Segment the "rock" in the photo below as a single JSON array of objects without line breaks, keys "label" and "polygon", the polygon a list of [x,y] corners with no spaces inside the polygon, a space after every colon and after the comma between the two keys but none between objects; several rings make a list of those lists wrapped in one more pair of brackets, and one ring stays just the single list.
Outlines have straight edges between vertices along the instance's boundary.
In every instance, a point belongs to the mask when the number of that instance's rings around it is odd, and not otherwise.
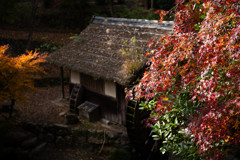
[{"label": "rock", "polygon": [[97,131],[94,129],[88,129],[88,132],[93,133]]},{"label": "rock", "polygon": [[38,139],[41,141],[44,141],[45,139],[45,134],[41,133],[38,135]]},{"label": "rock", "polygon": [[129,143],[129,141],[127,137],[121,137],[121,144],[124,145],[128,145]]},{"label": "rock", "polygon": [[92,152],[96,151],[96,147],[93,145],[86,144],[85,146],[84,144],[84,150],[86,150],[88,152]]},{"label": "rock", "polygon": [[118,136],[118,133],[109,131],[106,131],[106,135],[110,138],[114,138]]},{"label": "rock", "polygon": [[30,153],[29,157],[30,155],[30,159],[31,158],[38,155],[39,154],[44,150],[47,144],[48,143],[43,142],[45,143],[42,143],[34,148]]},{"label": "rock", "polygon": [[34,138],[28,139],[22,142],[21,146],[26,149],[26,148],[30,148],[35,146],[35,144],[36,146],[38,141],[37,137],[32,137]]},{"label": "rock", "polygon": [[60,124],[54,124],[53,127],[55,127],[57,129],[66,129],[66,130],[70,127],[68,125]]},{"label": "rock", "polygon": [[96,133],[100,134],[104,134],[104,131],[102,130],[96,130]]},{"label": "rock", "polygon": [[38,134],[40,133],[44,133],[45,131],[45,130],[43,125],[39,125],[37,128]]},{"label": "rock", "polygon": [[55,134],[57,129],[56,129],[55,125],[49,124],[47,128],[47,131],[53,134]]},{"label": "rock", "polygon": [[32,131],[32,132],[36,134],[43,133],[44,131],[44,125],[40,123],[39,123],[37,124],[36,124]]},{"label": "rock", "polygon": [[68,131],[67,130],[63,130],[61,129],[57,131],[57,135],[61,136],[65,136],[68,135]]},{"label": "rock", "polygon": [[77,137],[75,141],[76,145],[83,144],[87,142],[87,141],[86,137],[80,136],[78,137]]},{"label": "rock", "polygon": [[109,125],[111,123],[110,120],[109,120],[102,118],[101,120],[104,124]]},{"label": "rock", "polygon": [[103,139],[99,139],[95,137],[89,137],[88,139],[88,143],[97,144],[102,144],[103,143]]},{"label": "rock", "polygon": [[45,140],[50,143],[53,143],[55,138],[53,134],[50,133],[49,132],[46,136]]},{"label": "rock", "polygon": [[9,157],[9,156],[14,154],[15,152],[15,148],[11,147],[3,147],[2,149],[1,147],[0,154],[0,159],[8,159],[5,157]]},{"label": "rock", "polygon": [[66,115],[66,111],[62,111],[64,112],[58,113],[60,114],[58,115],[62,117]]},{"label": "rock", "polygon": [[64,147],[66,143],[65,142],[64,138],[62,136],[58,136],[56,139],[56,142],[55,142],[58,147]]},{"label": "rock", "polygon": [[67,136],[63,139],[65,139],[65,142],[69,147],[72,143],[72,137],[68,136]]},{"label": "rock", "polygon": [[48,124],[47,123],[43,123],[43,125],[42,125],[45,130],[48,126]]},{"label": "rock", "polygon": [[121,143],[120,139],[116,139],[114,143],[117,144],[121,144]]},{"label": "rock", "polygon": [[14,145],[12,146],[17,145],[19,144],[30,136],[30,133],[28,133],[20,131],[13,131],[9,133],[8,134],[5,140],[9,145]]},{"label": "rock", "polygon": [[42,133],[46,134],[49,130],[49,125],[47,123],[43,123],[42,128],[43,132]]},{"label": "rock", "polygon": [[60,124],[54,124],[52,125],[48,125],[48,127],[45,127],[45,131],[44,133],[48,132],[49,133],[53,134],[57,136],[65,136],[71,133],[71,131],[68,125]]},{"label": "rock", "polygon": [[104,135],[104,131],[103,130],[89,129],[88,130],[89,133],[88,134],[92,135],[96,135],[97,136],[102,135],[103,136]]},{"label": "rock", "polygon": [[108,125],[102,124],[102,128],[103,127],[112,132],[114,132],[120,135],[124,132],[124,129],[119,127],[118,128],[112,127]]},{"label": "rock", "polygon": [[69,114],[71,115],[66,115],[67,123],[68,124],[75,124],[79,123],[79,119],[78,119],[77,115],[75,115]]},{"label": "rock", "polygon": [[23,123],[23,125],[22,125],[24,129],[31,132],[35,132],[36,128],[36,123],[29,122],[27,123]]},{"label": "rock", "polygon": [[28,150],[21,148],[17,148],[15,152],[15,156],[19,159],[27,159],[29,155],[29,150]]}]

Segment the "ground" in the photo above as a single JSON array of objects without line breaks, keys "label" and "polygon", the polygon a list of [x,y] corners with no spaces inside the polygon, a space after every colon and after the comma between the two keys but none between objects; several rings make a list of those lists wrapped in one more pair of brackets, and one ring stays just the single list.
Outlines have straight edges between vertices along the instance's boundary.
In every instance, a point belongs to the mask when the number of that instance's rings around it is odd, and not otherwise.
[{"label": "ground", "polygon": [[[17,120],[25,122],[44,123],[53,123],[66,124],[66,120],[63,116],[59,116],[59,114],[63,112],[67,112],[69,110],[68,105],[67,99],[65,99],[65,105],[61,104],[63,103],[57,103],[62,101],[62,93],[60,83],[60,72],[59,68],[48,63],[43,63],[42,66],[47,74],[42,75],[40,79],[35,80],[35,86],[36,86],[33,92],[27,93],[27,97],[24,103],[17,103],[15,107],[18,111],[17,116]],[[69,97],[68,85],[66,83],[65,86],[65,98]],[[66,71],[64,72],[66,77],[68,76],[68,70],[64,70]]]},{"label": "ground", "polygon": [[[31,93],[27,93],[27,100],[23,103],[16,103],[15,108],[17,111],[14,117],[19,122],[49,123],[50,124],[66,124],[66,119],[64,116],[60,116],[63,112],[68,112],[69,108],[68,104],[68,100],[66,99],[62,99],[62,96],[60,82],[60,72],[59,67],[54,66],[48,63],[42,65],[47,73],[46,75],[42,75],[42,79],[36,80],[36,86],[35,90]],[[80,148],[64,148],[60,149],[52,145],[48,145],[43,153],[36,158],[36,160],[75,160],[105,160],[109,153],[105,153],[104,156],[96,154],[99,150],[99,148],[82,149]],[[62,45],[66,44],[70,41],[69,37],[75,35],[74,33],[47,32],[34,32],[33,37],[33,41],[40,41],[43,43],[49,43],[57,45]],[[0,38],[19,40],[27,40],[27,31],[11,30],[6,30],[0,29]],[[67,82],[65,85],[65,92],[66,98],[68,98],[69,94],[69,88]],[[64,70],[65,80],[68,81],[69,74],[69,70]],[[60,102],[65,102],[65,104]],[[2,114],[0,116],[2,119]]]},{"label": "ground", "polygon": [[[36,89],[33,93],[29,93],[28,96],[26,103],[24,104],[17,105],[17,109],[19,110],[19,114],[18,120],[23,121],[39,123],[56,123],[65,124],[66,120],[63,116],[59,116],[59,114],[63,112],[67,112],[69,108],[67,106],[63,105],[58,105],[57,102],[61,100],[61,87],[59,86],[55,86],[51,87],[42,87],[36,88]],[[67,90],[68,87],[66,85],[65,89]]]},{"label": "ground", "polygon": [[[28,93],[27,96],[26,102],[22,104],[16,104],[15,108],[17,112],[14,116],[18,122],[31,122],[38,123],[59,124],[66,124],[66,118],[63,116],[61,116],[61,113],[68,112],[69,108],[68,103],[68,99],[64,99],[62,99],[61,86],[59,85],[52,85],[57,78],[61,79],[57,76],[59,75],[58,68],[45,63],[44,67],[47,67],[46,71],[49,73],[42,78],[52,78],[55,80],[51,84],[43,87],[36,87],[33,93]],[[105,156],[101,156],[96,154],[99,148],[82,149],[80,148],[58,148],[53,145],[48,145],[42,154],[37,157],[36,156],[36,160],[70,160],[68,159],[75,160],[103,160],[107,158]],[[69,94],[68,85],[65,85],[65,92],[66,98],[68,98]],[[68,71],[65,71],[66,76]]]}]

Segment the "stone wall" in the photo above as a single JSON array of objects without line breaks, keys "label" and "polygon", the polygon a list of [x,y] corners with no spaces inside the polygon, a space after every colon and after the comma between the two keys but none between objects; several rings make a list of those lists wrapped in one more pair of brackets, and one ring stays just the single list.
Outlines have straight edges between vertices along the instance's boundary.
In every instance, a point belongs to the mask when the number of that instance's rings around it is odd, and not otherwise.
[{"label": "stone wall", "polygon": [[0,159],[33,159],[41,155],[47,146],[63,149],[66,148],[76,148],[83,149],[92,153],[107,152],[104,150],[111,150],[114,148],[124,148],[128,147],[128,139],[126,134],[121,131],[117,129],[112,128],[107,125],[101,129],[94,129],[95,126],[83,124],[72,125],[54,124],[46,124],[25,122],[21,122],[14,127],[6,133],[2,133],[0,138]]},{"label": "stone wall", "polygon": [[120,131],[109,128],[103,129],[85,128],[80,125],[82,124],[78,124],[78,126],[73,127],[68,125],[58,124],[46,124],[26,123],[22,123],[22,127],[23,129],[32,133],[36,135],[40,140],[48,143],[49,144],[56,145],[56,147],[82,147],[88,145],[102,145],[103,143],[108,145],[119,146],[124,146],[128,145],[128,141],[127,134]]}]

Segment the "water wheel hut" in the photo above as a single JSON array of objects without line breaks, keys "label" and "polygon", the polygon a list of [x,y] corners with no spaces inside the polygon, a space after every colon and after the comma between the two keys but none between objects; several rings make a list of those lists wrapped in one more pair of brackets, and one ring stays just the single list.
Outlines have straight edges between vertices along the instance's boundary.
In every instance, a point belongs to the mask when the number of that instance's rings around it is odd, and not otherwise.
[{"label": "water wheel hut", "polygon": [[[172,30],[173,22],[167,22],[159,23],[155,20],[132,19],[120,18],[100,17],[94,16],[91,22],[72,42],[58,50],[50,54],[48,61],[62,68],[66,68],[70,70],[70,84],[71,88],[70,103],[70,109],[75,110],[84,103],[90,105],[95,105],[99,106],[101,117],[111,121],[122,125],[126,125],[126,104],[124,88],[130,84],[136,76],[135,74],[144,66],[141,59],[141,63],[134,66],[134,58],[129,57],[129,52],[136,52],[133,54],[145,54],[150,50],[147,46],[149,39],[161,36],[165,34],[169,34]],[[129,67],[134,67],[134,69],[129,69]]]}]

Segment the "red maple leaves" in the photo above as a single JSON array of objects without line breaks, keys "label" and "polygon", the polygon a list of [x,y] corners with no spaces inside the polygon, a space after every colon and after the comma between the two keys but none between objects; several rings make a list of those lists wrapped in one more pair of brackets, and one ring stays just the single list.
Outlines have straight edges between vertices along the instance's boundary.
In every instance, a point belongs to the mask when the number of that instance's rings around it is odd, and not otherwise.
[{"label": "red maple leaves", "polygon": [[[149,43],[150,46],[159,47],[153,53],[148,62],[149,66],[142,79],[135,89],[135,95],[138,99],[143,98],[147,100],[154,98],[158,100],[155,112],[163,114],[166,112],[166,108],[171,108],[171,104],[179,99],[172,98],[168,103],[163,102],[159,96],[164,97],[176,97],[181,91],[190,92],[190,102],[203,104],[200,108],[196,109],[188,126],[199,148],[199,153],[203,155],[207,155],[217,149],[219,152],[215,152],[214,159],[221,159],[220,151],[228,144],[239,144],[240,134],[239,120],[240,112],[240,94],[240,23],[239,2],[235,0],[191,0],[187,3],[183,0],[177,4],[177,11],[175,15],[175,20],[174,33],[169,36],[165,36]],[[167,13],[163,12],[163,16]]]}]

